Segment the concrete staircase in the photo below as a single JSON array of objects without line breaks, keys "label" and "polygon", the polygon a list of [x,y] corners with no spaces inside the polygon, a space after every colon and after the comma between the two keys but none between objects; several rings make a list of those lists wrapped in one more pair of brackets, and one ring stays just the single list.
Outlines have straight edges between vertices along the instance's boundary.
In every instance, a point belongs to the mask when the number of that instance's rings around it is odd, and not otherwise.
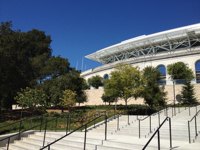
[{"label": "concrete staircase", "polygon": [[[107,140],[104,140],[105,136],[105,124],[99,124],[96,128],[92,128],[87,132],[86,149],[89,150],[138,150],[142,149],[143,147],[155,131],[159,125],[158,116],[157,114],[151,117],[151,133],[150,131],[149,124],[150,120],[148,118],[140,122],[140,128],[141,130],[139,139],[139,123],[138,118],[141,119],[147,116],[129,116],[129,125],[128,122],[128,116],[124,115],[119,117],[119,126],[117,126],[118,122],[117,118],[108,121],[107,125],[107,129],[108,133],[107,136]],[[176,115],[172,117],[172,108],[169,108],[168,112],[168,116],[171,117],[172,137],[172,145],[174,149],[183,150],[195,150],[200,149],[200,137],[195,138],[194,129],[194,120],[191,124],[191,139],[192,143],[189,144],[188,139],[188,121],[193,117],[196,112],[196,108],[192,107],[190,110],[190,117],[189,114],[189,109],[181,108],[176,110]],[[84,146],[84,132],[76,132],[72,134],[57,142],[51,146],[51,150],[82,150]],[[34,134],[30,134],[28,137],[24,137],[20,140],[10,144],[9,149],[12,150],[37,150],[41,148],[43,144],[43,132],[35,132]],[[170,149],[169,136],[169,122],[165,122],[160,131],[160,139],[161,150]],[[45,145],[57,139],[65,134],[65,132],[54,132],[48,131],[46,135],[46,140]],[[146,149],[151,150],[158,150],[157,134]],[[160,124],[166,117],[166,111],[160,111]],[[200,130],[200,119],[199,115],[197,120],[198,128],[197,126],[198,133]],[[0,150],[6,150],[6,147],[1,147]],[[198,109],[200,109],[200,105]]]}]

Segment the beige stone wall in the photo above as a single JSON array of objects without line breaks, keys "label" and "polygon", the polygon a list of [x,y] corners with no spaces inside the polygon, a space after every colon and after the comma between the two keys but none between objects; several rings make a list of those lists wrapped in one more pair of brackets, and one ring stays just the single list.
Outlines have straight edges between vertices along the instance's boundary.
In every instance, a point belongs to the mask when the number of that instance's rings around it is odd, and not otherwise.
[{"label": "beige stone wall", "polygon": [[[98,88],[100,89],[93,89],[87,90],[85,91],[88,98],[88,101],[85,103],[81,105],[105,105],[102,100],[101,97],[102,96],[104,92],[103,88]],[[167,85],[165,86],[165,90],[167,93],[167,102],[169,103],[173,103],[174,95],[173,90],[173,86],[171,85]],[[198,100],[200,103],[200,84],[195,84],[194,86],[195,90],[195,93]],[[144,102],[142,98],[138,98],[137,100],[133,99],[130,99],[128,103],[129,104],[144,104]],[[182,86],[184,85],[175,85],[175,95],[180,94],[181,92]],[[119,100],[117,104],[125,104],[123,100]]]}]

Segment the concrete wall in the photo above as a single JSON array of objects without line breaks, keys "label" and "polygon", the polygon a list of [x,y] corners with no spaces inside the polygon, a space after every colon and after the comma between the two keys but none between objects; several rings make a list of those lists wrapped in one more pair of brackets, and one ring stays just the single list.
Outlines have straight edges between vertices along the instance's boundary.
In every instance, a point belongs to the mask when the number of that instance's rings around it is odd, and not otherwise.
[{"label": "concrete wall", "polygon": [[[104,92],[103,88],[98,88],[100,89],[93,89],[87,90],[85,91],[88,98],[88,101],[85,103],[81,105],[105,105],[102,100],[101,97],[102,96]],[[173,85],[167,85],[165,86],[165,90],[167,93],[167,102],[169,103],[173,103],[174,97],[173,89]],[[195,91],[195,93],[198,100],[200,103],[200,84],[196,84],[194,85]],[[138,98],[137,100],[133,99],[130,99],[128,103],[129,104],[144,104],[144,102],[142,98]],[[181,92],[182,86],[184,85],[182,85],[178,84],[180,85],[175,85],[175,95],[180,94]],[[126,103],[122,100],[119,100],[117,104],[124,104]]]}]

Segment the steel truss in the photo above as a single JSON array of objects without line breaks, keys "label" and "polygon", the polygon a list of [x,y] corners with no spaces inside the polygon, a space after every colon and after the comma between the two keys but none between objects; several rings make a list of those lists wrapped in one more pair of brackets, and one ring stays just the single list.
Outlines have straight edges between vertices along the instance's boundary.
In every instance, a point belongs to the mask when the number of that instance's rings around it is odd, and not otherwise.
[{"label": "steel truss", "polygon": [[155,39],[151,38],[150,39],[132,43],[128,43],[120,45],[115,47],[116,53],[106,55],[108,56],[100,57],[98,59],[98,61],[104,64],[107,64],[112,63],[118,61],[126,60],[131,58],[132,59],[151,57],[162,54],[167,55],[174,54],[176,51],[184,49],[189,52],[192,51],[192,47],[200,46],[200,34],[195,34],[195,32],[183,32],[182,35],[177,38],[176,39],[174,35],[171,36],[167,34]]}]

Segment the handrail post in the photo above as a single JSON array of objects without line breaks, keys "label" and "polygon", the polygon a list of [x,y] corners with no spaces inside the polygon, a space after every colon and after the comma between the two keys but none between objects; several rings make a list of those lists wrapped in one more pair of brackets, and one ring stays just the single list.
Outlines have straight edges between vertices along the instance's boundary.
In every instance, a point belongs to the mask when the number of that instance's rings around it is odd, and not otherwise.
[{"label": "handrail post", "polygon": [[69,115],[69,119],[68,128],[68,132],[70,132],[71,124],[71,122],[72,118],[70,114]]},{"label": "handrail post", "polygon": [[173,106],[172,105],[172,118],[174,113],[173,111],[174,111]]},{"label": "handrail post", "polygon": [[117,124],[117,130],[119,130],[119,115],[118,113]]},{"label": "handrail post", "polygon": [[171,118],[167,118],[169,119],[169,131],[170,143],[170,149],[172,149],[172,138],[171,125]]},{"label": "handrail post", "polygon": [[198,135],[197,130],[197,126],[196,115],[195,118],[195,140]]},{"label": "handrail post", "polygon": [[67,114],[66,118],[65,131],[67,135],[68,125],[68,116]]},{"label": "handrail post", "polygon": [[84,142],[84,150],[86,150],[86,142],[87,130],[87,124],[85,124],[85,129]]},{"label": "handrail post", "polygon": [[168,118],[168,106],[166,109],[166,115]]},{"label": "handrail post", "polygon": [[9,136],[7,146],[7,150],[9,150],[10,138]]},{"label": "handrail post", "polygon": [[160,127],[160,114],[158,110],[158,121]]},{"label": "handrail post", "polygon": [[55,131],[57,131],[57,127],[58,119],[56,116],[55,128]]},{"label": "handrail post", "polygon": [[129,118],[129,112],[127,110],[128,116],[128,125],[130,125]]},{"label": "handrail post", "polygon": [[190,110],[190,105],[189,107],[189,117],[191,113]]},{"label": "handrail post", "polygon": [[191,143],[190,130],[190,122],[188,120],[188,131],[189,143]]},{"label": "handrail post", "polygon": [[68,113],[67,122],[66,134],[68,131],[69,133],[70,125],[70,113]]},{"label": "handrail post", "polygon": [[149,118],[150,128],[150,133],[152,133],[151,124],[151,114]]},{"label": "handrail post", "polygon": [[[94,124],[94,129],[96,126],[95,119],[94,120],[93,122]],[[94,114],[94,117],[92,118],[95,118],[95,116]]]},{"label": "handrail post", "polygon": [[45,128],[43,140],[43,148],[45,144],[46,133],[47,125],[47,120],[46,118],[45,127]]},{"label": "handrail post", "polygon": [[174,104],[174,116],[176,116],[176,108]]},{"label": "handrail post", "polygon": [[18,137],[19,141],[20,139],[21,134],[20,136],[21,133],[19,132],[21,132],[22,120],[20,120],[19,130]]},{"label": "handrail post", "polygon": [[107,140],[107,115],[105,111],[105,140]]},{"label": "handrail post", "polygon": [[30,119],[31,121],[30,125],[31,123],[31,129],[33,127],[32,118]]},{"label": "handrail post", "polygon": [[197,104],[196,106],[196,115],[197,113]]},{"label": "handrail post", "polygon": [[140,137],[140,119],[139,121],[139,139]]},{"label": "handrail post", "polygon": [[159,129],[157,135],[158,133],[158,150],[160,150],[160,132]]},{"label": "handrail post", "polygon": [[43,120],[43,116],[41,117],[40,128],[40,133],[42,129]]}]

